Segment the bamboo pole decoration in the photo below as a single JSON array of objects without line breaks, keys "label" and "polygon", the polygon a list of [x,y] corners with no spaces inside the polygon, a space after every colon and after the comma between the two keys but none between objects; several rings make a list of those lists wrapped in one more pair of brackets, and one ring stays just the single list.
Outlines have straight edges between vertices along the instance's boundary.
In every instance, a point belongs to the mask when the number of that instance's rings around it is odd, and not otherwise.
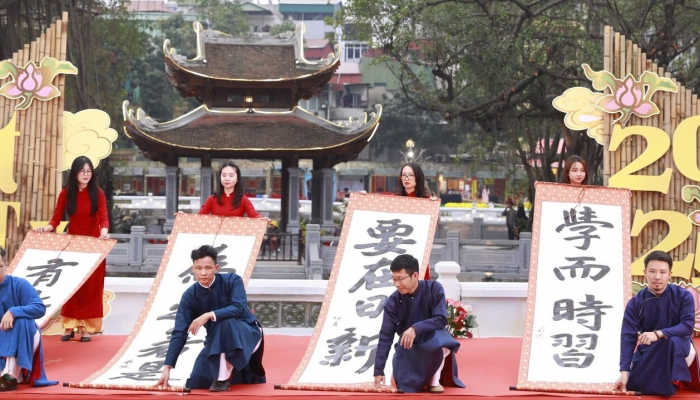
[{"label": "bamboo pole decoration", "polygon": [[[604,112],[603,117],[603,171],[604,185],[607,186],[611,175],[611,158],[609,150],[609,146],[611,133],[611,115]],[[613,34],[611,26],[605,26],[604,31],[604,56],[603,63],[604,69],[610,71],[612,64],[611,54],[612,50],[612,38]],[[610,90],[606,88],[605,93],[610,95]]]},{"label": "bamboo pole decoration", "polygon": [[[47,220],[52,213],[58,191],[61,186],[62,112],[65,102],[64,97],[60,96],[49,101],[34,101],[29,108],[19,111],[13,110],[18,101],[0,96],[0,122],[4,127],[9,122],[13,114],[17,113],[16,129],[21,133],[15,141],[13,165],[15,178],[19,189],[13,194],[0,193],[0,200],[20,202],[20,227],[15,226],[16,217],[11,210],[7,218],[7,236],[4,244],[11,259],[22,240],[31,220]],[[53,23],[35,40],[13,54],[12,63],[23,68],[31,60],[38,66],[45,57],[52,57],[62,61],[66,61],[68,13],[64,12],[61,19]],[[64,94],[65,90],[65,74],[59,74],[52,83]],[[6,83],[10,78],[0,80],[0,84]]]}]

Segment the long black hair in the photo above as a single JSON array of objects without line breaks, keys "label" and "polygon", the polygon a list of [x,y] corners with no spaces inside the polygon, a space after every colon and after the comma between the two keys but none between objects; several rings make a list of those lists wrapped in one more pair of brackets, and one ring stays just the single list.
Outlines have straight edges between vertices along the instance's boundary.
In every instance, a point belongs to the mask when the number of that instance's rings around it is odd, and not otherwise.
[{"label": "long black hair", "polygon": [[403,182],[402,174],[403,170],[406,166],[410,167],[413,171],[414,176],[416,183],[415,191],[416,197],[421,198],[430,197],[430,193],[425,184],[425,177],[423,172],[420,166],[416,163],[409,162],[402,165],[399,171],[399,184],[398,195],[403,196],[407,196],[408,194],[405,189]]},{"label": "long black hair", "polygon": [[98,208],[98,198],[99,190],[96,176],[92,162],[88,157],[83,156],[79,156],[72,163],[68,179],[67,188],[67,212],[69,216],[75,214],[77,207],[78,179],[78,174],[87,164],[92,172],[87,188],[90,196],[91,205],[90,210],[90,215],[96,215]]},{"label": "long black hair", "polygon": [[221,175],[224,168],[229,167],[233,168],[237,176],[237,181],[234,187],[234,193],[232,204],[234,209],[239,207],[243,196],[242,181],[240,169],[231,159],[222,164],[219,170],[219,175],[218,186],[217,190],[215,194],[219,205],[223,205],[222,198],[224,194],[224,187],[221,181]]}]

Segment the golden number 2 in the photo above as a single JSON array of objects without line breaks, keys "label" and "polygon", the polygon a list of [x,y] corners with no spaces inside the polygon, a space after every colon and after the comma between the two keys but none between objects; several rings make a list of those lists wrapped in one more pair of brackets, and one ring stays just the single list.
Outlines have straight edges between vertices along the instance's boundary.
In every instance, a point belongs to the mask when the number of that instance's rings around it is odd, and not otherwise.
[{"label": "golden number 2", "polygon": [[647,145],[643,153],[625,167],[609,178],[609,187],[626,188],[637,191],[654,191],[666,194],[669,190],[673,172],[672,168],[666,168],[662,174],[657,176],[639,175],[631,175],[646,167],[647,167],[660,158],[670,149],[670,140],[668,134],[662,130],[654,127],[646,126],[632,126],[625,128],[615,125],[613,133],[609,147],[609,151],[616,151],[623,140],[630,136],[639,135],[646,139]]},{"label": "golden number 2", "polygon": [[[632,263],[632,275],[644,275],[644,259],[651,251],[658,250],[669,252],[684,242],[690,235],[692,231],[693,225],[686,215],[679,212],[666,210],[656,210],[646,213],[638,209],[635,214],[631,234],[632,237],[637,237],[646,224],[655,220],[660,220],[666,222],[669,227],[669,231],[667,235],[664,239],[648,252],[644,254]],[[675,261],[672,270],[672,276],[689,279],[692,271],[694,259],[694,253],[690,253],[681,261]]]}]

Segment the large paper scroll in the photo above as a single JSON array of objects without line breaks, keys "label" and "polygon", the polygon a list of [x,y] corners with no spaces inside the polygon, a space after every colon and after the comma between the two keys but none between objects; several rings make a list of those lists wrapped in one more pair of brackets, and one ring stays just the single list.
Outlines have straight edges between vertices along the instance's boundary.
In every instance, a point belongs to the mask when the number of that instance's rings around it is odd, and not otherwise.
[{"label": "large paper scroll", "polygon": [[628,190],[603,187],[567,185],[537,182],[526,318],[517,388],[523,390],[592,393],[612,393],[615,380],[619,377],[620,333],[626,303],[631,297],[630,232],[630,194]]},{"label": "large paper scroll", "polygon": [[10,275],[23,278],[30,282],[38,292],[47,309],[45,315],[36,321],[41,328],[45,327],[50,319],[71,297],[84,283],[105,258],[115,244],[117,240],[101,240],[96,238],[85,236],[61,234],[40,234],[30,230],[26,236],[18,252],[12,261],[8,269]]},{"label": "large paper scroll", "polygon": [[[246,286],[249,281],[267,224],[265,219],[259,219],[182,214],[178,214],[166,248],[165,254],[147,300],[131,333],[122,347],[107,365],[81,383],[70,383],[72,387],[114,389],[151,390],[161,376],[178,305],[184,291],[197,281],[192,274],[190,252],[205,244],[214,246],[218,253],[219,273],[238,273]],[[182,391],[198,355],[204,345],[206,330],[202,328],[196,336],[190,335],[174,369],[170,373],[170,383],[175,391]]]},{"label": "large paper scroll", "polygon": [[[389,266],[392,260],[399,254],[410,254],[418,259],[421,267],[420,276],[424,274],[428,262],[439,214],[439,202],[427,199],[393,196],[352,194],[349,201],[344,224],[322,308],[310,344],[304,357],[288,384],[279,386],[284,389],[375,391],[373,384],[374,364],[379,332],[383,316],[383,307],[388,297],[395,291]],[[385,376],[392,376],[391,353],[385,369]]]}]

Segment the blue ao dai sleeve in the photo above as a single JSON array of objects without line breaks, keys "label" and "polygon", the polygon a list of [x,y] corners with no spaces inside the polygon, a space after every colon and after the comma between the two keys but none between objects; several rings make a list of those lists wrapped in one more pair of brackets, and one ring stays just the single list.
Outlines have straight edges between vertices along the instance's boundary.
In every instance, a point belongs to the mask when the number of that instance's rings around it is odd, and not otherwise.
[{"label": "blue ao dai sleeve", "polygon": [[385,306],[383,312],[383,318],[382,325],[380,330],[377,351],[375,358],[374,376],[384,376],[384,370],[390,351],[399,321],[397,309],[397,305],[395,301],[395,297],[390,297]]},{"label": "blue ao dai sleeve", "polygon": [[46,307],[40,298],[35,288],[27,281],[23,279],[16,279],[17,285],[16,289],[20,301],[20,305],[8,309],[15,319],[20,318],[37,319],[43,317],[46,311]]},{"label": "blue ao dai sleeve", "polygon": [[682,290],[679,308],[680,318],[679,324],[669,328],[663,329],[661,331],[665,337],[689,337],[693,332],[695,321],[695,304],[692,295],[686,290]]},{"label": "blue ao dai sleeve", "polygon": [[194,300],[191,296],[187,296],[190,291],[186,291],[183,295],[177,309],[175,325],[171,334],[171,339],[168,348],[168,350],[164,364],[174,368],[181,352],[187,341],[189,327],[194,319],[188,303]]},{"label": "blue ao dai sleeve", "polygon": [[641,324],[635,310],[638,309],[636,298],[632,298],[628,303],[625,310],[621,331],[620,364],[620,371],[630,371],[633,354],[637,343],[637,334],[641,328]]},{"label": "blue ao dai sleeve", "polygon": [[[420,321],[412,325],[416,332],[416,336],[429,332],[446,328],[447,322],[446,301],[443,286],[436,282],[432,284],[431,293],[427,294],[424,301],[430,301],[430,304],[432,312],[432,317],[423,321]],[[426,289],[430,286],[426,285]]]},{"label": "blue ao dai sleeve", "polygon": [[230,318],[237,318],[241,319],[246,316],[247,308],[247,298],[244,286],[240,276],[235,276],[232,282],[226,280],[222,283],[225,285],[230,285],[230,291],[231,295],[230,300],[230,304],[226,307],[214,310],[214,313],[217,321],[221,321]]}]

